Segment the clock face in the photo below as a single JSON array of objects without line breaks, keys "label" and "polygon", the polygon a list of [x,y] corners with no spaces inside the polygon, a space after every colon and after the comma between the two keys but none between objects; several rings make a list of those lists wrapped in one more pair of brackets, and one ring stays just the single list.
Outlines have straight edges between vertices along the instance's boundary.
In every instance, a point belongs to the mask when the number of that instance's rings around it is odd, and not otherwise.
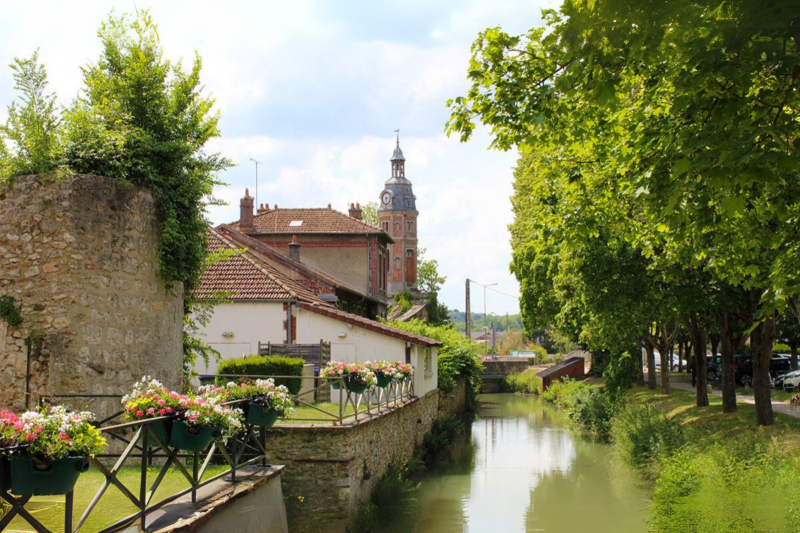
[{"label": "clock face", "polygon": [[391,201],[391,196],[390,192],[387,191],[382,194],[382,203],[385,205],[389,205]]}]

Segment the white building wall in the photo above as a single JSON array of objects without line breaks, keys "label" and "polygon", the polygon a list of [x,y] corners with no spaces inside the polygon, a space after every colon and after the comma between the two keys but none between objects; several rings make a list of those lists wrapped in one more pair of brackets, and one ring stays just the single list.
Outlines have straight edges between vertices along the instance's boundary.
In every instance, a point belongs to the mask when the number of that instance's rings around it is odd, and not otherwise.
[{"label": "white building wall", "polygon": [[[281,302],[237,302],[221,304],[215,307],[213,315],[208,325],[201,329],[201,338],[220,353],[224,360],[258,353],[258,342],[284,343],[286,333],[282,326],[287,317]],[[207,367],[202,361],[198,361],[196,368],[199,374],[214,374],[218,364],[212,360]]]},{"label": "white building wall", "polygon": [[[214,313],[208,325],[201,330],[202,339],[221,353],[222,360],[257,354],[259,341],[265,343],[282,344],[287,337],[283,325],[287,317],[281,302],[237,302],[221,304],[215,307]],[[295,308],[296,334],[295,344],[316,344],[323,340],[331,343],[331,357],[332,361],[360,362],[383,360],[392,361],[405,361],[406,341],[354,326],[307,310]],[[426,372],[426,350],[423,346],[411,344],[411,363],[414,368],[414,389],[417,396],[422,396],[437,388],[437,348],[429,348],[428,368]],[[196,367],[199,374],[214,374],[218,365],[212,360],[208,366],[199,360]]]},{"label": "white building wall", "polygon": [[[392,361],[405,361],[406,341],[344,323],[334,319],[320,315],[311,311],[299,309],[295,318],[297,322],[297,343],[304,344],[318,343],[321,339],[331,343],[331,357],[332,361],[356,362],[360,363],[383,360]],[[424,347],[411,344],[411,363],[414,368],[414,389],[417,396],[422,396],[437,388],[437,355],[436,348],[430,348],[429,371],[425,372]]]}]

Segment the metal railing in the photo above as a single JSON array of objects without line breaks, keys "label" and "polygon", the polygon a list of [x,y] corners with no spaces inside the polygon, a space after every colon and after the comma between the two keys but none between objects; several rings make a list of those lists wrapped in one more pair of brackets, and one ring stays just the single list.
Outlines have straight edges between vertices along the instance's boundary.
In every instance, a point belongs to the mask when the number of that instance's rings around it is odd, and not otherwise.
[{"label": "metal railing", "polygon": [[[380,414],[414,398],[414,388],[412,378],[401,382],[392,382],[386,387],[372,387],[361,393],[354,392],[348,388],[345,378],[322,378],[314,376],[265,376],[229,374],[222,374],[213,377],[235,381],[242,378],[253,379],[273,378],[285,383],[300,379],[300,391],[292,396],[300,412],[312,412],[316,417],[298,415],[283,419],[278,424],[289,424],[297,422],[329,423],[333,425],[341,425],[351,420],[358,422],[359,416]],[[332,396],[337,398],[335,402],[328,401]],[[310,382],[310,387],[302,386]]]},{"label": "metal railing", "polygon": [[[243,433],[231,438],[226,444],[217,440],[204,452],[181,453],[179,449],[173,448],[153,428],[170,418],[161,417],[131,422],[118,422],[121,411],[98,422],[99,429],[108,442],[118,442],[125,450],[118,454],[100,454],[90,459],[91,464],[106,478],[73,527],[74,495],[73,490],[65,495],[63,532],[74,533],[79,532],[112,485],[136,508],[136,512],[101,529],[98,533],[119,533],[137,524],[144,531],[148,516],[153,512],[189,493],[194,504],[198,489],[227,476],[235,483],[237,470],[250,465],[267,466],[266,430],[247,424]],[[292,396],[298,407],[311,411],[317,418],[301,416],[285,419],[282,423],[308,422],[342,425],[351,419],[357,423],[360,417],[383,414],[413,398],[413,383],[410,379],[403,383],[392,383],[385,388],[372,388],[360,393],[349,391],[343,378],[323,379],[310,376],[257,376],[223,375],[224,379],[261,378],[316,380],[311,386]],[[17,496],[8,491],[0,491],[0,498],[12,507],[0,521],[0,531],[4,530],[14,518],[19,517],[39,533],[54,533],[24,508],[32,496]],[[170,468],[175,469],[189,482],[189,487],[156,502],[152,500]],[[119,477],[122,467],[134,463],[140,469],[138,486],[132,489],[126,486]],[[328,402],[328,407],[335,405],[333,411],[327,410],[315,399],[324,397],[335,382],[339,384],[338,405]],[[53,403],[54,399],[81,400],[103,398],[121,398],[113,395],[61,395],[47,397],[43,403]],[[228,466],[224,471],[204,479],[208,466],[215,462]],[[156,476],[150,471],[154,464],[160,468]],[[237,400],[227,404],[232,406],[247,400]]]}]

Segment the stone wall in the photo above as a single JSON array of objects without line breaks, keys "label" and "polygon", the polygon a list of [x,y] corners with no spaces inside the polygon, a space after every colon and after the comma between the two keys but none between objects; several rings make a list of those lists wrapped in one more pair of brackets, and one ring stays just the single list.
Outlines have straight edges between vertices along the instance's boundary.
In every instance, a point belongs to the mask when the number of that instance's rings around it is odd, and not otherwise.
[{"label": "stone wall", "polygon": [[[159,235],[153,199],[147,191],[131,186],[120,186],[117,180],[90,176],[72,176],[58,180],[23,175],[0,191],[0,295],[12,295],[21,306],[23,323],[13,328],[0,319],[0,387],[4,392],[0,404],[18,409],[24,404],[25,378],[30,343],[31,405],[42,395],[71,394],[123,394],[142,374],[149,374],[176,388],[180,384],[182,360],[182,291],[180,285],[168,292],[158,275]],[[92,409],[102,416],[119,409],[118,399],[96,403],[81,401],[75,407]]]},{"label": "stone wall", "polygon": [[342,531],[358,501],[367,497],[390,463],[394,461],[401,463],[411,459],[439,414],[439,392],[434,391],[426,396],[416,399],[398,409],[354,425],[334,427],[284,426],[269,430],[267,441],[269,462],[286,465],[282,480],[287,504],[290,531]]}]

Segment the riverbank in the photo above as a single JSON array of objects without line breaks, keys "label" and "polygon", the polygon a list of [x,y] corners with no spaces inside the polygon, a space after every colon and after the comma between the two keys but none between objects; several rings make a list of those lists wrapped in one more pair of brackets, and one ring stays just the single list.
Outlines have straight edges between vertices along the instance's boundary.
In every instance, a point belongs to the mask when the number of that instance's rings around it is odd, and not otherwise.
[{"label": "riverbank", "polygon": [[611,443],[617,456],[638,471],[641,476],[654,482],[653,504],[650,509],[649,530],[655,533],[729,531],[774,533],[800,530],[800,513],[796,504],[800,497],[800,420],[777,412],[774,426],[755,426],[754,405],[740,402],[736,414],[722,414],[721,398],[711,395],[709,407],[696,408],[694,391],[675,388],[669,396],[644,388],[634,388],[619,394],[619,400],[614,400],[599,387],[592,387],[580,382],[568,382],[549,389],[540,396],[561,406],[574,424],[598,434]]}]

